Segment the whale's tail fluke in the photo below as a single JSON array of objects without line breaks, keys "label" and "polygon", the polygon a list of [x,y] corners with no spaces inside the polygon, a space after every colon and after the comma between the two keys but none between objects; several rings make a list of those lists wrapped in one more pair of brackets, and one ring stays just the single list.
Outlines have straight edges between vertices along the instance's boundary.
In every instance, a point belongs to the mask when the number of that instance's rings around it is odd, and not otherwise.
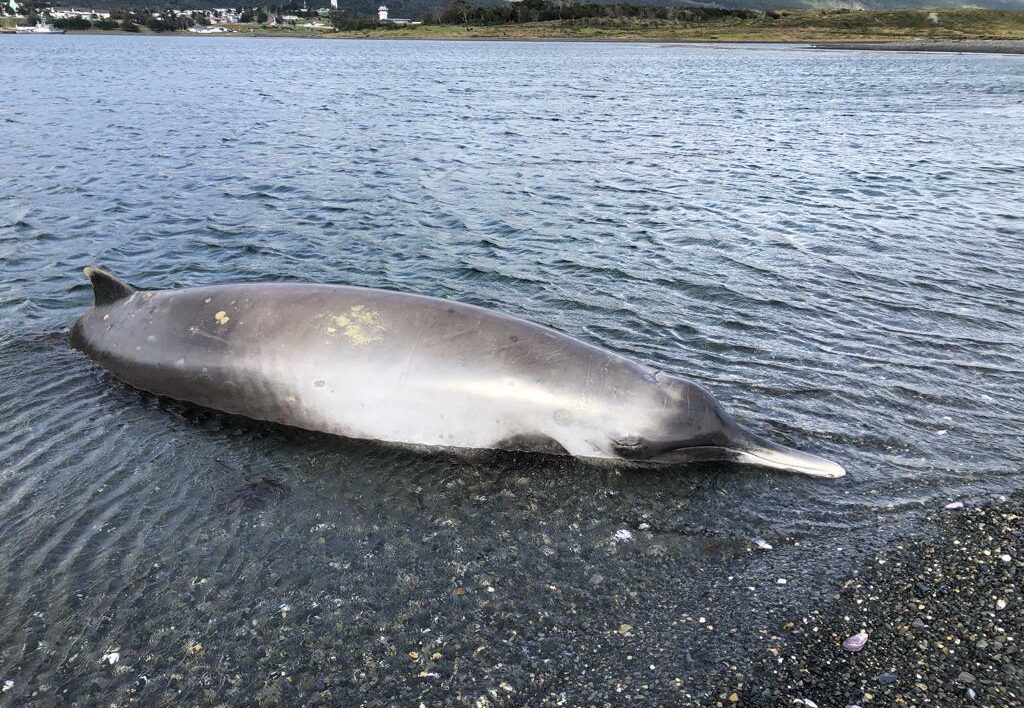
[{"label": "whale's tail fluke", "polygon": [[137,289],[108,272],[92,266],[88,266],[83,269],[84,274],[89,278],[93,287],[96,306],[108,305],[131,296]]}]

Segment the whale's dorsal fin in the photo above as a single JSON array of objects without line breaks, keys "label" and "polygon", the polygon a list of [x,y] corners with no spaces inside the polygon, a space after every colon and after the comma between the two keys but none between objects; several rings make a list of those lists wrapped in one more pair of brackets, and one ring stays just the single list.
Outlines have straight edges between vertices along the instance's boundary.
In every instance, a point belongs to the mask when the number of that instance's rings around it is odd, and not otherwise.
[{"label": "whale's dorsal fin", "polygon": [[121,280],[112,274],[99,268],[88,266],[82,270],[90,280],[93,287],[96,306],[108,305],[131,296],[137,289]]}]

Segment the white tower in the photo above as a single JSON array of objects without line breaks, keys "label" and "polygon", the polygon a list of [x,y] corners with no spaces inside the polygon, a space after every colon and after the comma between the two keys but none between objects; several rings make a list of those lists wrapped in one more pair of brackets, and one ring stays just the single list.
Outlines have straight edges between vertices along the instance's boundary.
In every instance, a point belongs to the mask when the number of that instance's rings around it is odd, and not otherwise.
[{"label": "white tower", "polygon": [[381,5],[378,10],[379,21],[387,21],[388,17],[388,9],[385,5]]},{"label": "white tower", "polygon": [[338,0],[331,0],[330,4],[332,9],[337,10],[338,8]]}]

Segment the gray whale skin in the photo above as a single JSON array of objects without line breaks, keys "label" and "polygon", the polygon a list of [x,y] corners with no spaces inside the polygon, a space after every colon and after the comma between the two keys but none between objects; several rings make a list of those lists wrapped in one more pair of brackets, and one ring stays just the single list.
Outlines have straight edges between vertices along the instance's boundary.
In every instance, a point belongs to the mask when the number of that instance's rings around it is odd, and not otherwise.
[{"label": "gray whale skin", "polygon": [[703,387],[535,324],[479,307],[428,297],[360,287],[279,283],[226,285],[175,290],[140,291],[99,268],[87,267],[84,272],[93,284],[95,303],[71,328],[70,343],[119,379],[139,389],[229,413],[348,437],[424,446],[531,451],[652,464],[726,460],[827,478],[841,477],[845,470],[834,462],[766,441],[741,428]]}]

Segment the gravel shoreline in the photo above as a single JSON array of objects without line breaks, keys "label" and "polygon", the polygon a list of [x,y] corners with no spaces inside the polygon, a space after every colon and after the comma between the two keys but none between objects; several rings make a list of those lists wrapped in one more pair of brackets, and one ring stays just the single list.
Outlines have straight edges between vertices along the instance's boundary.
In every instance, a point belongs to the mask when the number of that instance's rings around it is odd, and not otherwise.
[{"label": "gravel shoreline", "polygon": [[[1024,497],[1020,496],[985,507],[946,509],[931,514],[925,519],[929,532],[880,555],[844,583],[837,597],[826,606],[783,623],[761,660],[752,665],[747,686],[741,697],[731,691],[719,693],[718,706],[741,700],[745,706],[868,706],[873,705],[1002,706],[1021,705],[1024,700],[1024,607],[1022,603],[1020,563],[1024,556]],[[863,630],[869,636],[863,649],[855,652],[842,649],[843,641]]]},{"label": "gravel shoreline", "polygon": [[973,53],[1017,54],[1024,54],[1024,40],[911,40],[907,41],[822,43],[812,45],[817,49],[916,52]]}]

